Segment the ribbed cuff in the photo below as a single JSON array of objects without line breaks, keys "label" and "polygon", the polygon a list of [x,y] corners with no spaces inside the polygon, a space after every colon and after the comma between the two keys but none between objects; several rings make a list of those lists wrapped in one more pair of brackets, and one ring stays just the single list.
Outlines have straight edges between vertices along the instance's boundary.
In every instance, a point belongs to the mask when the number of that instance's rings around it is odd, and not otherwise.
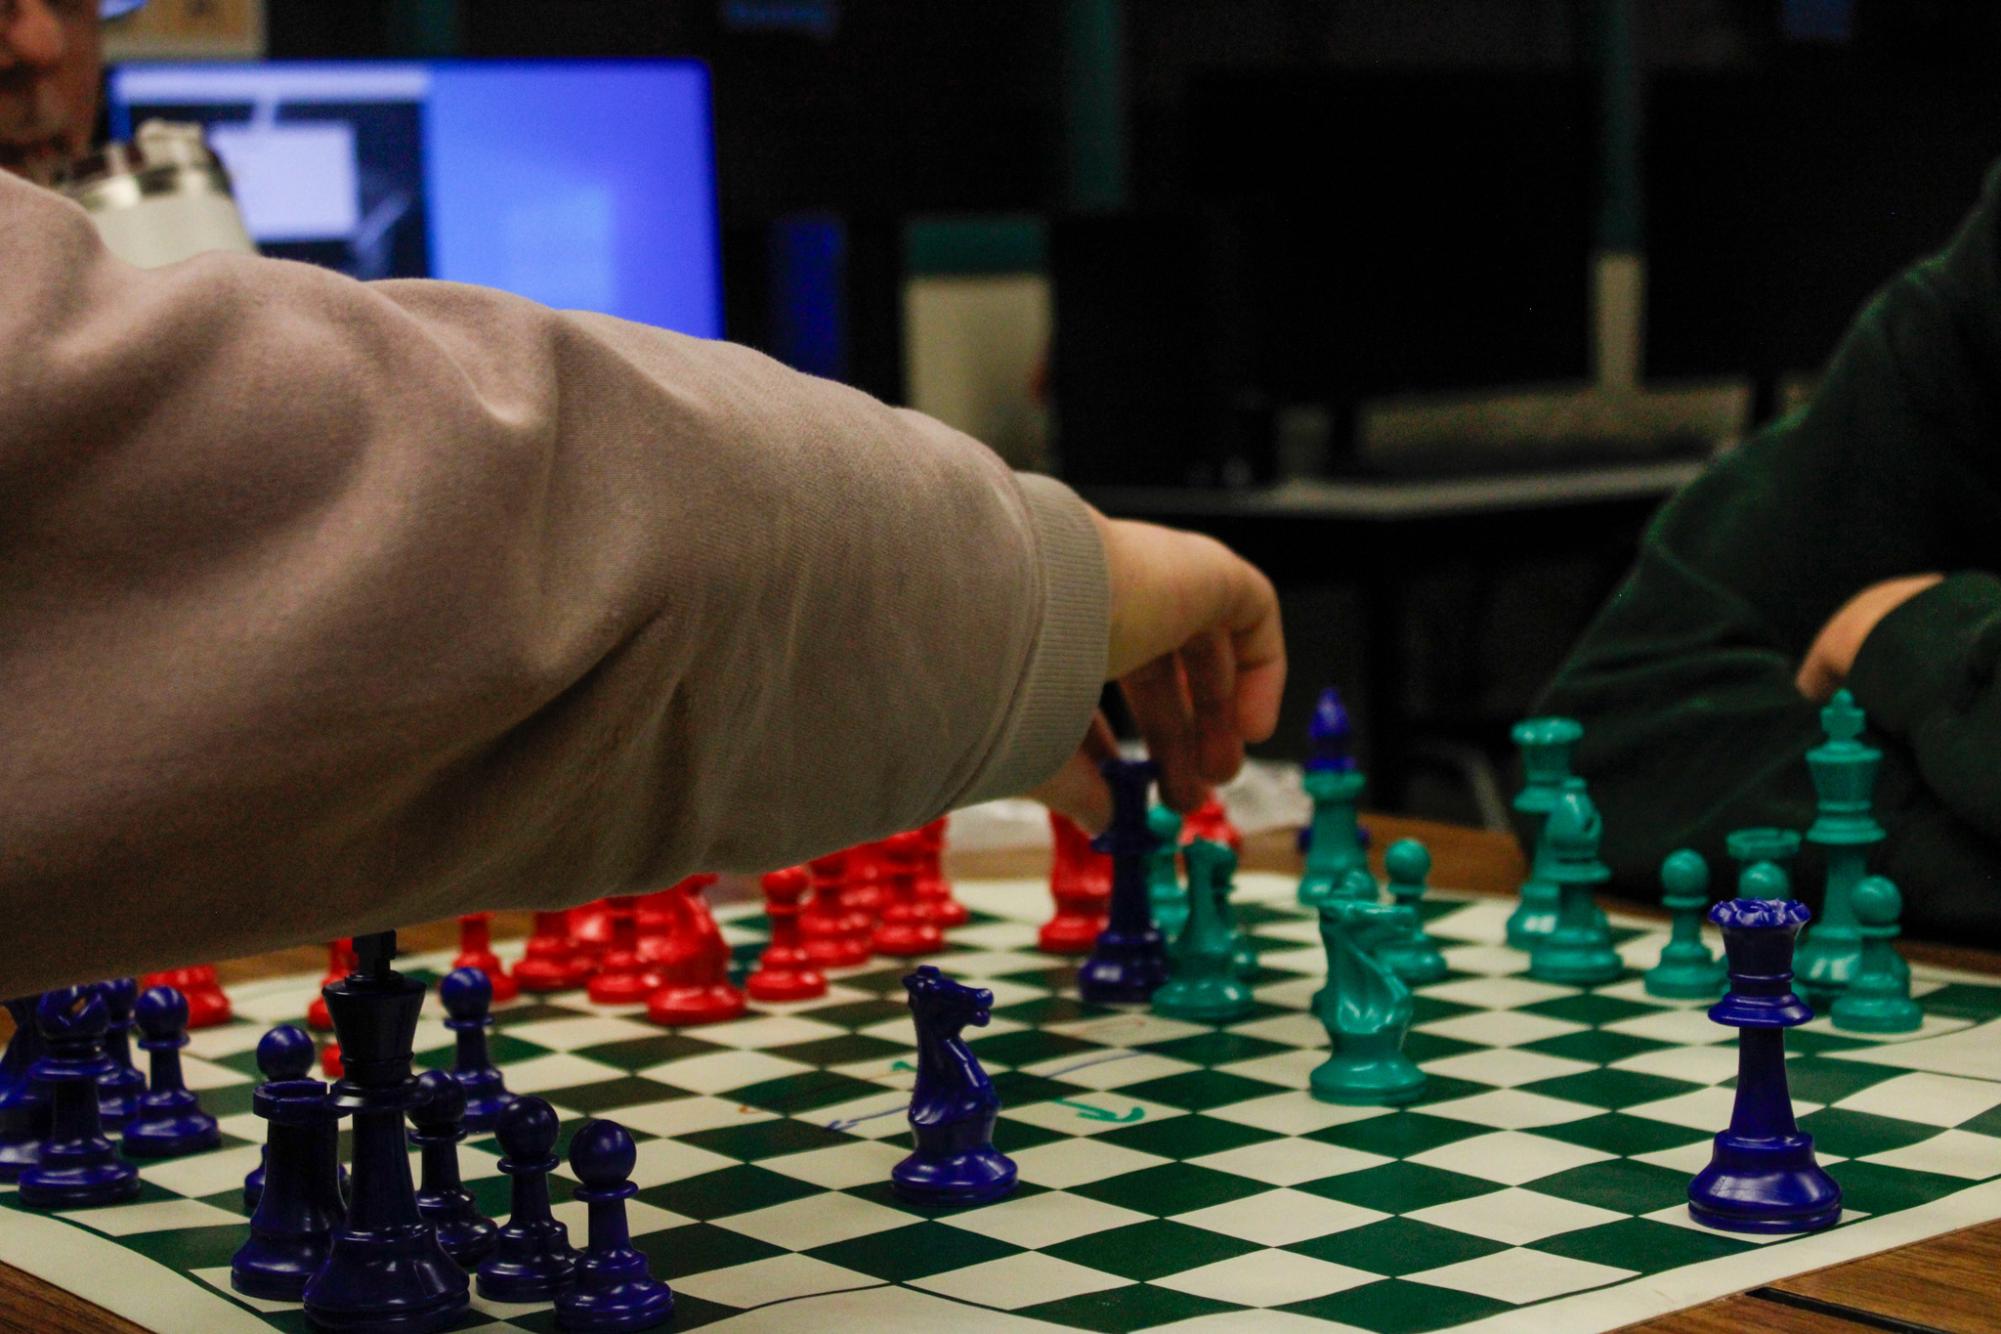
[{"label": "ribbed cuff", "polygon": [[961,805],[1023,793],[1051,777],[1081,744],[1099,699],[1108,660],[1110,590],[1106,556],[1088,507],[1067,487],[1046,475],[1016,474],[1041,557],[1043,585],[1043,622],[1022,684],[1017,714],[984,770],[954,804]]},{"label": "ribbed cuff", "polygon": [[1869,713],[1871,722],[1891,735],[1908,738],[1938,714],[1964,712],[1992,682],[2001,654],[2001,579],[1979,570],[1956,573],[1904,602],[1883,617],[1863,642],[1849,673],[1846,684]]}]

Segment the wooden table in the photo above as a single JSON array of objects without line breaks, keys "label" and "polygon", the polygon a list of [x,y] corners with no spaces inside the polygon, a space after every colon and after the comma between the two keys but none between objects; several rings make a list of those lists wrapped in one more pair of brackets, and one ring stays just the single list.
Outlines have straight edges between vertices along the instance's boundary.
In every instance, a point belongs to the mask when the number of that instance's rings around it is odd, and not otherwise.
[{"label": "wooden table", "polygon": [[[2001,1221],[1973,1227],[1793,1278],[1631,1327],[1646,1334],[1835,1334],[1869,1329],[1924,1334],[1928,1331],[2001,1331]],[[1421,837],[1434,854],[1434,883],[1479,893],[1512,894],[1525,869],[1520,851],[1508,835],[1387,816],[1369,817],[1378,874],[1382,849],[1401,837]],[[30,1334],[144,1334],[144,1329],[97,1306],[5,1265],[0,1265],[0,1332]],[[305,946],[220,964],[223,983],[320,970],[325,964],[324,946]],[[955,877],[1038,875],[1047,864],[1046,852],[954,854],[949,866]],[[1277,831],[1248,839],[1243,864],[1252,869],[1296,871],[1300,863],[1289,831]],[[1914,960],[2001,975],[2001,954],[1905,942],[1906,954]],[[440,921],[401,932],[401,942],[412,951],[440,949],[452,943],[454,924]],[[498,939],[525,934],[530,922],[526,912],[497,914],[493,933]]]}]

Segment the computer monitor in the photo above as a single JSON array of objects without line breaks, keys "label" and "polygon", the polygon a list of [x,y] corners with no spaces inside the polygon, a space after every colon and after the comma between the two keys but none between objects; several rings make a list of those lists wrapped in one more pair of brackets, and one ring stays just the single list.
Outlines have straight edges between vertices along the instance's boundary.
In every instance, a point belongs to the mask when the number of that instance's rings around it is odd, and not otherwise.
[{"label": "computer monitor", "polygon": [[558,308],[591,310],[705,337],[722,335],[719,239],[707,69],[689,60],[179,63],[122,66],[109,76],[112,132],[122,138],[147,117],[200,122],[229,170],[252,237],[266,254],[320,263],[361,278],[428,277],[497,287]]}]

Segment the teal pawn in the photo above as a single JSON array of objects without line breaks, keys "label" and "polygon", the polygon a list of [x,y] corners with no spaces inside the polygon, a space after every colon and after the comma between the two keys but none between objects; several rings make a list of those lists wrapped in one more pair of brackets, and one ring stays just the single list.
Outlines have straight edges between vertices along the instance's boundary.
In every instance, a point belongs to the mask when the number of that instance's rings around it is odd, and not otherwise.
[{"label": "teal pawn", "polygon": [[1776,862],[1764,861],[1750,864],[1744,868],[1739,877],[1737,897],[1747,899],[1787,900],[1791,898],[1791,878],[1783,866]]},{"label": "teal pawn", "polygon": [[1216,886],[1218,913],[1230,937],[1232,965],[1235,975],[1246,983],[1254,981],[1260,965],[1256,948],[1238,922],[1233,901],[1235,891],[1234,876],[1238,863],[1234,852],[1229,861],[1219,866]]},{"label": "teal pawn", "polygon": [[1736,830],[1726,836],[1726,851],[1739,865],[1739,897],[1755,897],[1742,891],[1742,876],[1759,863],[1770,863],[1784,873],[1788,893],[1802,840],[1799,832],[1780,828],[1759,827]]},{"label": "teal pawn", "polygon": [[1423,843],[1413,839],[1404,839],[1392,845],[1385,854],[1385,864],[1389,877],[1389,892],[1396,903],[1409,909],[1412,928],[1408,936],[1385,943],[1378,952],[1378,957],[1407,985],[1415,986],[1440,981],[1449,971],[1435,940],[1426,933],[1419,909],[1432,865],[1431,855]]},{"label": "teal pawn", "polygon": [[1579,986],[1598,985],[1616,980],[1623,971],[1623,962],[1612,947],[1608,922],[1593,900],[1592,890],[1610,879],[1610,869],[1597,857],[1602,838],[1602,819],[1580,778],[1571,778],[1544,826],[1543,839],[1547,855],[1544,873],[1560,889],[1556,930],[1536,940],[1531,949],[1529,975],[1540,980]]},{"label": "teal pawn", "polygon": [[1709,906],[1710,871],[1706,862],[1695,850],[1683,849],[1669,854],[1661,866],[1660,877],[1664,892],[1662,901],[1671,918],[1671,937],[1662,950],[1658,964],[1644,974],[1644,987],[1647,994],[1669,999],[1707,999],[1721,994],[1727,983],[1727,970],[1700,939],[1700,927]]},{"label": "teal pawn", "polygon": [[1226,845],[1198,839],[1185,850],[1189,879],[1189,911],[1170,979],[1153,994],[1152,1009],[1162,1016],[1218,1025],[1247,1018],[1256,1005],[1250,988],[1235,975],[1232,934],[1223,917],[1223,902],[1237,858]]},{"label": "teal pawn", "polygon": [[1891,942],[1900,934],[1901,895],[1895,884],[1885,877],[1869,876],[1854,884],[1849,898],[1863,947],[1859,964],[1846,989],[1831,1003],[1830,1018],[1837,1030],[1882,1034],[1911,1032],[1922,1026],[1922,1007],[1909,995],[1909,975]]},{"label": "teal pawn", "polygon": [[1178,942],[1189,915],[1189,906],[1179,873],[1181,816],[1166,805],[1157,805],[1148,814],[1148,825],[1157,842],[1149,864],[1149,897],[1154,923],[1169,944],[1170,954],[1178,947]]},{"label": "teal pawn", "polygon": [[1318,1100],[1349,1105],[1401,1105],[1421,1094],[1427,1077],[1401,1050],[1415,1011],[1411,992],[1375,954],[1383,944],[1407,935],[1414,925],[1409,907],[1335,899],[1320,909],[1320,931],[1328,957],[1328,983],[1315,997],[1315,1012],[1330,1037],[1331,1056],[1309,1076],[1310,1093]]},{"label": "teal pawn", "polygon": [[1529,950],[1535,942],[1557,928],[1561,890],[1544,872],[1547,855],[1542,834],[1571,774],[1571,753],[1583,734],[1582,724],[1570,718],[1545,717],[1525,720],[1515,725],[1511,734],[1521,756],[1526,782],[1512,805],[1527,818],[1531,870],[1519,890],[1519,900],[1506,925],[1507,943],[1516,949]]}]

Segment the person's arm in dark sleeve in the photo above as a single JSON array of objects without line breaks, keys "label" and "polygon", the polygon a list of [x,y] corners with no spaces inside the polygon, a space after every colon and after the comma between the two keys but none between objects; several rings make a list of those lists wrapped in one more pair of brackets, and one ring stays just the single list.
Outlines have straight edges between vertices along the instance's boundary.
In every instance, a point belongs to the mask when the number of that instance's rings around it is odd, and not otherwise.
[{"label": "person's arm in dark sleeve", "polygon": [[1908,920],[1922,930],[2001,931],[2001,784],[1986,757],[2001,754],[2001,693],[1993,678],[2001,583],[1964,567],[1990,561],[2001,527],[1995,386],[2001,373],[2001,285],[1996,278],[1997,177],[1991,177],[1981,203],[1945,252],[1892,282],[1872,301],[1843,340],[1812,403],[1727,455],[1663,509],[1646,534],[1636,566],[1585,635],[1537,707],[1578,718],[1587,729],[1576,759],[1605,815],[1606,851],[1624,892],[1652,896],[1659,859],[1676,847],[1693,846],[1719,860],[1729,830],[1763,823],[1804,830],[1816,813],[1804,753],[1821,739],[1817,706],[1794,685],[1803,657],[1826,623],[1855,593],[1887,579],[1939,570],[1953,575],[1890,613],[1864,643],[1847,684],[1871,715],[1871,736],[1886,752],[1877,792],[1878,814],[1890,831],[1877,865],[1905,884]]}]

